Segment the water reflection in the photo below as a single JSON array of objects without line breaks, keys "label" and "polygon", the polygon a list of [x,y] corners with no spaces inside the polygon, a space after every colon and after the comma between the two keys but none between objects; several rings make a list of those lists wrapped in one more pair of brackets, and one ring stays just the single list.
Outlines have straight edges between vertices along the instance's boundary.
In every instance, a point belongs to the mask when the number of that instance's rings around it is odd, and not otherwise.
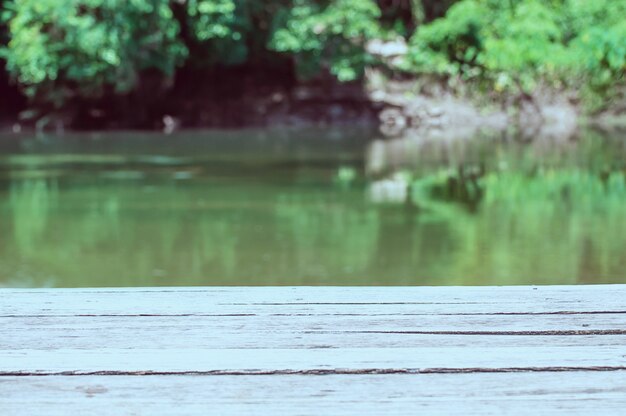
[{"label": "water reflection", "polygon": [[366,155],[366,141],[358,139],[341,146],[324,138],[281,145],[270,141],[271,153],[237,159],[235,151],[220,152],[220,146],[200,152],[183,152],[173,144],[147,141],[145,146],[115,137],[127,150],[116,153],[101,151],[104,145],[75,147],[70,155],[60,142],[49,154],[39,149],[6,154],[0,164],[3,180],[0,190],[0,285],[13,286],[275,285],[332,284],[352,285],[601,283],[626,281],[626,188],[623,141],[589,136],[579,141],[553,145],[526,145],[482,140],[444,145],[392,141],[376,143]]}]

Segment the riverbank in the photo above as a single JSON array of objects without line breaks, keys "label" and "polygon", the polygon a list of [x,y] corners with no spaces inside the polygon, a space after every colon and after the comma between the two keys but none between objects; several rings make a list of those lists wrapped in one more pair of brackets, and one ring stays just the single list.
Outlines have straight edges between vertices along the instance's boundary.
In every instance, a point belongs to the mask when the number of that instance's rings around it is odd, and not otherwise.
[{"label": "riverbank", "polygon": [[418,77],[387,77],[380,71],[373,70],[368,73],[367,88],[371,102],[378,108],[378,118],[381,132],[387,137],[398,137],[415,136],[427,139],[467,139],[480,135],[505,135],[528,141],[539,139],[567,139],[575,136],[581,127],[602,130],[607,132],[626,131],[626,93],[606,104],[603,110],[592,113],[585,106],[575,90],[560,90],[546,86],[539,86],[531,93],[504,93],[492,91],[480,91],[479,86],[466,83],[451,87],[447,85],[449,81],[426,76]]},{"label": "riverbank", "polygon": [[545,136],[562,136],[584,122],[615,126],[626,125],[626,92],[623,17],[626,11],[623,1],[561,2],[545,4],[532,0],[492,3],[480,0],[432,0],[388,2],[369,0],[351,2],[343,0],[291,2],[222,0],[214,9],[211,1],[189,2],[158,1],[158,6],[139,1],[120,8],[99,0],[89,7],[74,2],[61,12],[53,3],[42,5],[38,1],[17,2],[8,8],[0,25],[0,115],[12,131],[27,127],[39,131],[135,129],[174,131],[178,129],[280,125],[316,125],[361,124],[380,125],[384,135],[429,134],[431,130],[462,131],[451,135],[470,136],[483,129],[530,139]]},{"label": "riverbank", "polygon": [[602,111],[591,114],[584,107],[576,91],[552,89],[541,85],[531,94],[508,94],[481,91],[470,84],[450,88],[444,80],[426,76],[387,76],[381,70],[370,68],[362,81],[343,83],[328,75],[306,81],[298,81],[290,72],[260,72],[248,68],[182,74],[169,84],[163,78],[146,76],[137,91],[127,96],[98,100],[77,102],[60,110],[29,111],[25,99],[14,94],[11,98],[12,106],[5,105],[0,116],[0,132],[87,130],[162,130],[167,133],[186,128],[232,128],[274,126],[330,126],[353,125],[377,127],[385,137],[418,136],[430,139],[441,137],[464,139],[482,134],[514,136],[523,140],[565,138],[574,136],[581,125],[608,131],[626,130],[626,93],[620,94]]}]

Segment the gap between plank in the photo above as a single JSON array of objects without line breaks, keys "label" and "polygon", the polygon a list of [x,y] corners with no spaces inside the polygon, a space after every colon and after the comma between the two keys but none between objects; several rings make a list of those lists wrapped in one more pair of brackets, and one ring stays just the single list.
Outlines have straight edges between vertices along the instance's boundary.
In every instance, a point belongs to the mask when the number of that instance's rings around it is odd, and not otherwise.
[{"label": "gap between plank", "polygon": [[617,310],[615,311],[556,311],[534,312],[478,312],[474,313],[470,312],[450,313],[393,313],[383,314],[375,313],[371,314],[363,313],[271,313],[267,314],[245,313],[217,314],[188,313],[170,314],[149,313],[127,314],[61,314],[63,315],[49,314],[17,315],[16,314],[4,315],[0,315],[0,318],[45,318],[91,317],[89,318],[98,317],[245,317],[268,316],[361,316],[365,317],[374,316],[532,316],[555,315],[583,315],[606,314],[626,314],[626,310]]},{"label": "gap between plank", "polygon": [[419,335],[478,335],[483,336],[496,335],[525,336],[578,336],[601,335],[626,335],[626,330],[618,329],[610,329],[606,330],[554,330],[532,331],[409,331],[369,331],[365,330],[361,331],[305,331],[302,333],[311,334],[343,334],[347,333],[356,334],[396,334]]},{"label": "gap between plank", "polygon": [[626,371],[626,366],[607,366],[569,367],[533,367],[477,368],[428,368],[422,369],[398,368],[382,369],[378,368],[366,369],[321,369],[299,370],[220,370],[198,371],[71,371],[49,372],[28,372],[16,371],[0,372],[0,377],[33,377],[66,376],[74,377],[87,376],[219,376],[262,376],[275,375],[279,376],[294,375],[380,375],[403,374],[459,374],[482,373],[513,373],[536,372],[603,372]]}]

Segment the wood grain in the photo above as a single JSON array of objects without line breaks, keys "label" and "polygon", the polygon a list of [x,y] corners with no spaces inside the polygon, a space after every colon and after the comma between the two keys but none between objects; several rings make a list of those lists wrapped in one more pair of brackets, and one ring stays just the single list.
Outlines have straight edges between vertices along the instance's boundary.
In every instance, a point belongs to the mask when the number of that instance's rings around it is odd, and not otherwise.
[{"label": "wood grain", "polygon": [[564,374],[558,373],[376,375],[280,376],[149,376],[12,377],[0,378],[0,407],[3,416],[42,415],[50,416],[81,415],[309,415],[391,415],[403,416],[416,414],[439,415],[591,415],[621,415],[626,407],[626,372],[573,372]]},{"label": "wood grain", "polygon": [[434,414],[527,414],[529,403],[536,413],[587,414],[601,408],[604,414],[621,414],[626,398],[626,285],[599,286],[350,288],[346,287],[268,287],[0,290],[0,414],[157,414],[167,408],[167,414],[206,414],[208,410],[222,414],[412,414],[416,408]]},{"label": "wood grain", "polygon": [[280,313],[287,314],[309,314],[313,313],[340,314],[370,314],[373,305],[385,305],[385,315],[408,314],[503,314],[520,313],[524,314],[610,312],[626,312],[626,303],[624,299],[624,285],[592,285],[588,286],[555,286],[461,287],[243,287],[199,288],[139,288],[117,289],[58,289],[54,290],[32,289],[1,289],[0,294],[0,316],[112,315],[211,315]]}]

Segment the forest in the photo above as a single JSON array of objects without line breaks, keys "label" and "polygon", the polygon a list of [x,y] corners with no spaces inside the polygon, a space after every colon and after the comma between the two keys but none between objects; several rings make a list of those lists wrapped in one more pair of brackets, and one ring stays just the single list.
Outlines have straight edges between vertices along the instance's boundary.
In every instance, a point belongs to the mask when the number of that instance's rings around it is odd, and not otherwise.
[{"label": "forest", "polygon": [[[531,94],[540,88],[567,92],[587,113],[601,112],[624,101],[626,57],[626,0],[459,0],[17,0],[0,0],[0,118],[19,112],[24,119],[94,107],[100,112],[157,105],[178,89],[182,95],[192,95],[198,84],[209,90],[229,77],[236,82],[242,74],[253,79],[279,80],[292,86],[322,77],[334,78],[338,83],[360,83],[369,68],[378,68],[389,77],[430,77],[452,89],[468,85],[478,94]],[[372,52],[371,44],[395,45],[398,53],[391,58]],[[219,73],[218,78],[205,75]]]}]

